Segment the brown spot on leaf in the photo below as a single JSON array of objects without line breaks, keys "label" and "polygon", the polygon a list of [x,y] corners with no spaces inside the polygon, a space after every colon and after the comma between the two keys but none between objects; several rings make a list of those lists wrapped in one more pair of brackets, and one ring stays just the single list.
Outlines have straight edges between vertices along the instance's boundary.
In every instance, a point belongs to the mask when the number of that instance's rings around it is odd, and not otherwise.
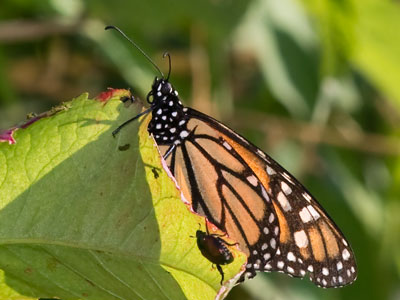
[{"label": "brown spot on leaf", "polygon": [[57,267],[58,263],[58,260],[54,258],[50,258],[49,260],[48,258],[47,264],[47,268],[51,271],[55,271]]},{"label": "brown spot on leaf", "polygon": [[122,145],[118,147],[119,151],[125,151],[129,149],[130,148],[130,144],[124,144],[126,145]]}]

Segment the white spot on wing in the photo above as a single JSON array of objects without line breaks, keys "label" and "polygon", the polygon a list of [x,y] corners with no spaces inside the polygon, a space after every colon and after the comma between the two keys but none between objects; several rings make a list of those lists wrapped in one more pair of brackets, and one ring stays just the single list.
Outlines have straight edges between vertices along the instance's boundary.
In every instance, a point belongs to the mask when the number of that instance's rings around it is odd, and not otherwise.
[{"label": "white spot on wing", "polygon": [[277,267],[281,269],[284,267],[284,262],[282,261],[278,261],[277,263]]},{"label": "white spot on wing", "polygon": [[180,132],[180,136],[182,139],[188,136],[189,135],[188,131],[184,130]]},{"label": "white spot on wing", "polygon": [[303,223],[306,223],[312,220],[312,216],[311,215],[306,207],[304,207],[299,213],[299,215]]},{"label": "white spot on wing", "polygon": [[308,244],[308,239],[306,234],[304,230],[301,230],[294,233],[294,237],[296,245],[300,248],[303,248],[307,246]]},{"label": "white spot on wing", "polygon": [[311,198],[312,199],[310,195],[305,192],[302,193],[304,194],[302,194],[306,201],[307,200],[309,202],[311,202]]},{"label": "white spot on wing", "polygon": [[264,158],[266,157],[265,153],[259,149],[257,149],[257,153]]},{"label": "white spot on wing", "polygon": [[316,211],[312,205],[308,205],[307,208],[311,214],[314,219],[314,220],[318,220],[320,218],[320,214]]},{"label": "white spot on wing", "polygon": [[292,253],[294,252],[288,252],[287,257],[287,259],[290,261],[294,261],[292,262],[296,261],[296,258],[294,254]]},{"label": "white spot on wing", "polygon": [[231,150],[232,148],[229,144],[229,142],[228,144],[225,140],[223,144],[223,145],[226,149]]},{"label": "white spot on wing", "polygon": [[268,194],[263,186],[261,184],[261,188],[262,194],[264,198],[267,202],[270,202],[270,198],[269,198]]},{"label": "white spot on wing", "polygon": [[277,225],[274,229],[274,233],[276,237],[279,233],[279,228]]},{"label": "white spot on wing", "polygon": [[276,247],[276,240],[273,238],[271,238],[270,243],[271,246],[274,250]]},{"label": "white spot on wing", "polygon": [[348,250],[346,249],[344,249],[342,253],[342,256],[344,260],[348,260],[350,258],[350,254]]},{"label": "white spot on wing", "polygon": [[291,206],[288,200],[285,195],[281,192],[279,192],[277,198],[284,211],[289,211],[291,210]]},{"label": "white spot on wing", "polygon": [[268,175],[272,176],[272,175],[276,174],[275,170],[271,168],[271,167],[267,165],[266,170]]},{"label": "white spot on wing", "polygon": [[257,186],[258,185],[258,181],[256,177],[253,175],[247,177],[248,182],[254,186]]},{"label": "white spot on wing", "polygon": [[275,217],[273,213],[270,213],[269,219],[269,223],[272,223],[274,221]]},{"label": "white spot on wing", "polygon": [[287,195],[291,194],[292,193],[292,189],[283,181],[281,183],[281,188],[283,192]]},{"label": "white spot on wing", "polygon": [[341,261],[340,260],[337,264],[337,269],[339,272],[342,268],[343,270],[343,265]]},{"label": "white spot on wing", "polygon": [[291,178],[290,175],[285,172],[283,172],[281,173],[283,177],[287,179],[290,183],[294,184],[294,183]]}]

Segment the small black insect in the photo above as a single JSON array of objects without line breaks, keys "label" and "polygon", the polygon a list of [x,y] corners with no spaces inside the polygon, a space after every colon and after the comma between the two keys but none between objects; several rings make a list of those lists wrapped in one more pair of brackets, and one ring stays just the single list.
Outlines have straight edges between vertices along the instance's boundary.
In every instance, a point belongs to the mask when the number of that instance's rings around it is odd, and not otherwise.
[{"label": "small black insect", "polygon": [[231,252],[226,245],[232,246],[238,243],[230,244],[221,238],[223,235],[214,234],[210,234],[206,225],[207,233],[198,229],[196,233],[197,243],[198,247],[203,256],[216,265],[217,269],[221,275],[221,279],[220,283],[222,286],[224,279],[224,273],[221,267],[221,265],[229,264],[233,262],[234,258]]},{"label": "small black insect", "polygon": [[159,174],[157,169],[153,167],[152,170],[155,180],[156,179],[159,177]]}]

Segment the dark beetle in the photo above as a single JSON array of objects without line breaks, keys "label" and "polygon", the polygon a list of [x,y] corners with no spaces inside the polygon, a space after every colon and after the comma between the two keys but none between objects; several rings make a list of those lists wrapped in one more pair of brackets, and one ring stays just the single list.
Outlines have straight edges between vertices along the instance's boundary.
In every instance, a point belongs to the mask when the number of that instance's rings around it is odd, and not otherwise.
[{"label": "dark beetle", "polygon": [[233,262],[234,258],[232,254],[226,245],[232,246],[238,243],[230,244],[221,238],[221,235],[213,234],[209,234],[207,227],[207,232],[204,232],[198,229],[196,233],[197,243],[198,247],[204,257],[205,257],[210,261],[215,264],[218,270],[221,275],[221,279],[220,283],[223,284],[224,278],[224,274],[220,265],[225,265]]}]

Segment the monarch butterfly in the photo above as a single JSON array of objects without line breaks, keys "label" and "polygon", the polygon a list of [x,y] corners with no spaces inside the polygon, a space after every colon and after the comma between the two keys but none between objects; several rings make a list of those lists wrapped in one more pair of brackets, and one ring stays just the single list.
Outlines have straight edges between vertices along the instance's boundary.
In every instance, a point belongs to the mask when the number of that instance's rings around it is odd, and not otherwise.
[{"label": "monarch butterfly", "polygon": [[214,234],[210,234],[206,223],[206,232],[199,230],[196,231],[197,244],[200,251],[207,259],[216,265],[217,269],[221,275],[221,279],[220,283],[222,286],[224,279],[224,273],[220,265],[225,265],[233,262],[234,258],[227,246],[233,246],[237,243],[231,244],[227,243],[226,241],[222,239],[222,235]]},{"label": "monarch butterfly", "polygon": [[179,185],[183,195],[191,204],[194,211],[205,217],[239,244],[239,248],[248,255],[246,269],[238,281],[254,277],[257,271],[275,271],[282,272],[294,277],[305,277],[307,273],[313,283],[321,287],[339,287],[352,283],[357,277],[355,258],[350,246],[339,229],[325,211],[301,183],[268,155],[231,129],[209,116],[188,107],[184,107],[179,98],[178,93],[169,82],[171,67],[171,60],[168,54],[170,68],[167,78],[143,51],[118,28],[109,25],[106,29],[116,29],[142,52],[161,74],[161,78],[156,77],[147,98],[150,108],[124,123],[114,131],[113,135],[130,122],[147,113],[152,113],[152,117],[148,125],[148,131],[153,137],[166,163]]}]

